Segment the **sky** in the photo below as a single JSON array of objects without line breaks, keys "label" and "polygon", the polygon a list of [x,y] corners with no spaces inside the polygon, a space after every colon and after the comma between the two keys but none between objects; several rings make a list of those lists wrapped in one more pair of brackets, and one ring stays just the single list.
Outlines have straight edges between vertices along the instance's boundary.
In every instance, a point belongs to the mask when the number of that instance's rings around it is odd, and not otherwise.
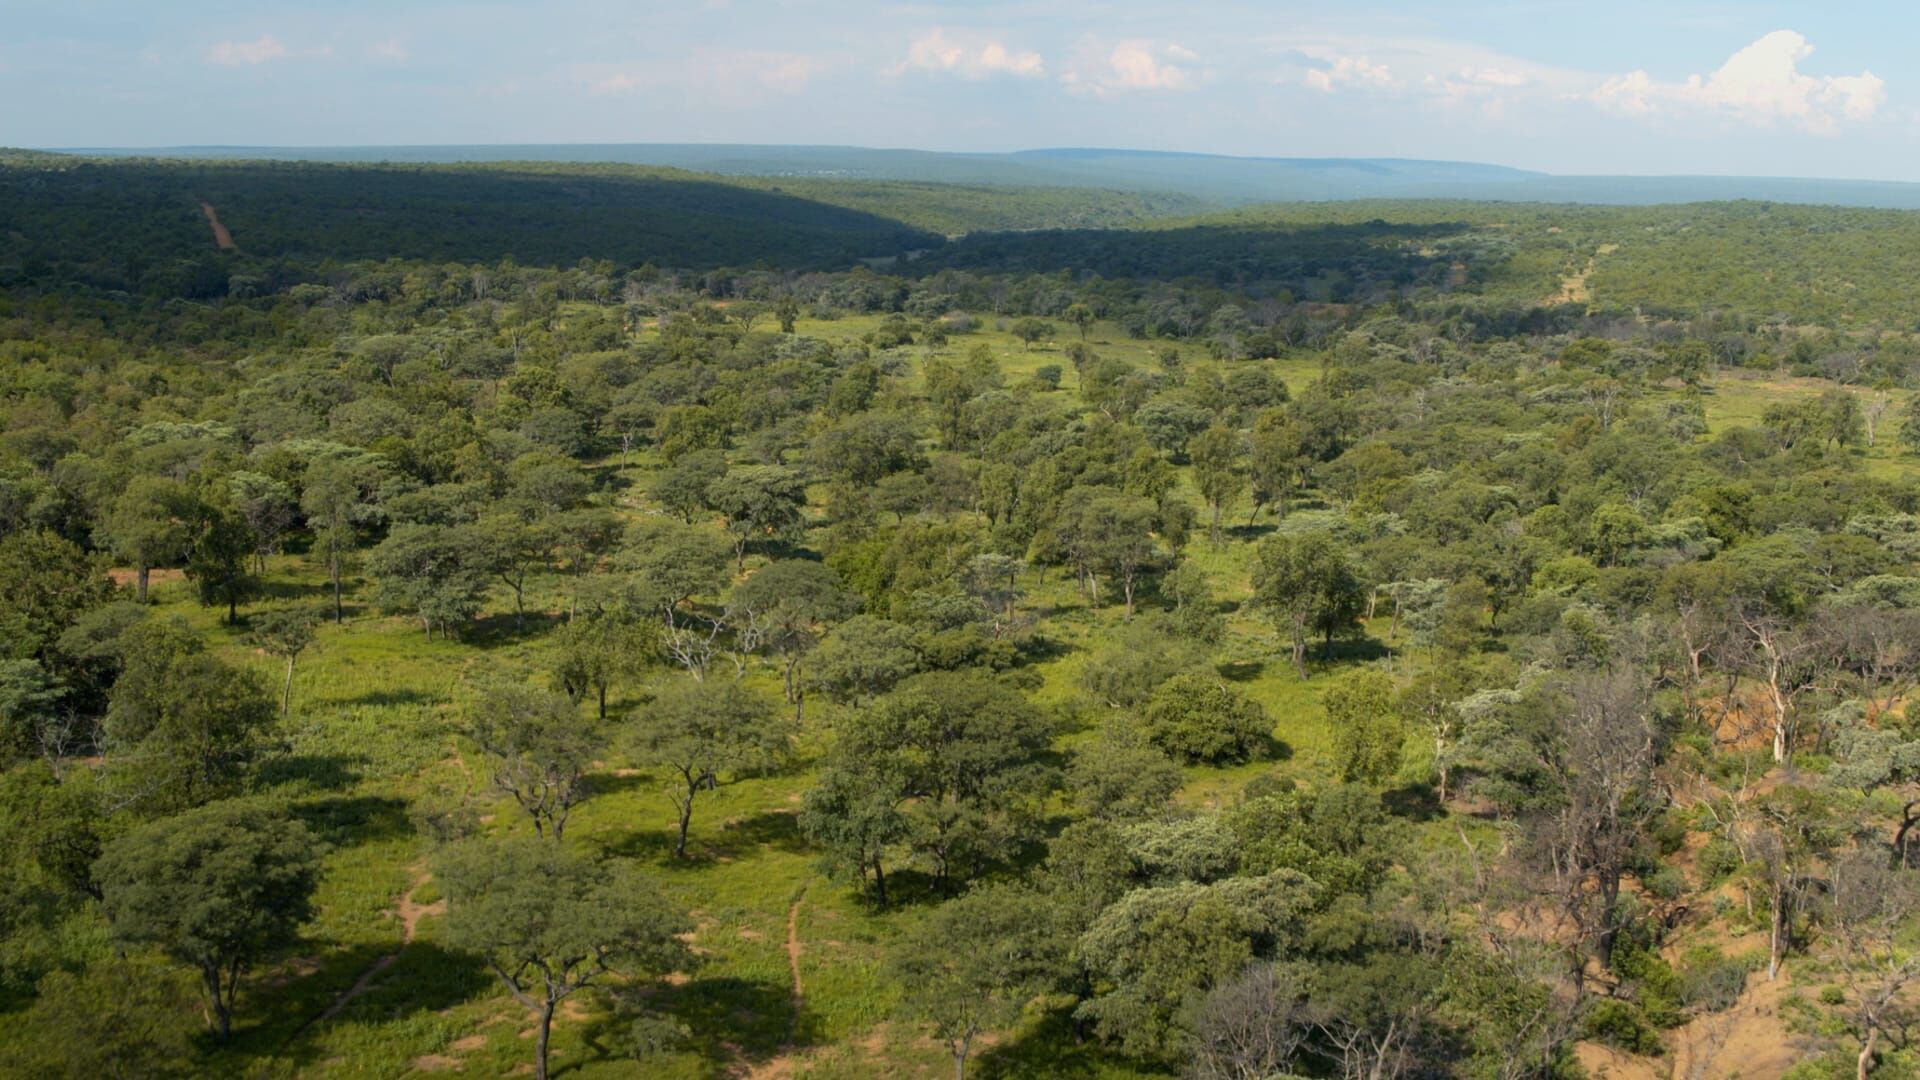
[{"label": "sky", "polygon": [[0,145],[36,147],[285,146],[673,142],[822,144],[974,151],[1090,146],[1268,156],[1371,156],[1481,161],[1566,174],[1716,174],[1920,180],[1920,73],[1900,61],[1920,38],[1920,4],[1860,0],[1808,3],[1611,0],[1420,3],[1085,0],[859,3],[848,0],[491,0],[246,0],[0,0]]}]

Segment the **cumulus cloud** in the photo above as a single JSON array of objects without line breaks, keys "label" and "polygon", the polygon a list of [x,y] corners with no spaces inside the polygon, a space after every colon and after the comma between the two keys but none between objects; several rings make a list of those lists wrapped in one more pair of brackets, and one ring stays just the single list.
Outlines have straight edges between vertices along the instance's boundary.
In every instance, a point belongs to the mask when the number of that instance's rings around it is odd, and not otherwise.
[{"label": "cumulus cloud", "polygon": [[1140,91],[1178,91],[1192,89],[1200,79],[1199,58],[1196,53],[1175,43],[1158,43],[1146,40],[1131,40],[1118,43],[1109,50],[1083,50],[1083,56],[1060,80],[1070,92],[1101,96]]},{"label": "cumulus cloud", "polygon": [[937,28],[910,44],[906,59],[885,70],[887,75],[897,77],[911,71],[951,75],[970,80],[981,80],[999,76],[1030,78],[1042,76],[1046,70],[1042,56],[1036,52],[1012,49],[1000,42],[967,35],[955,35],[943,29]]},{"label": "cumulus cloud", "polygon": [[1641,70],[1607,78],[1590,96],[1594,102],[1611,111],[1630,116],[1649,116],[1686,111],[1706,111],[1726,115],[1755,126],[1787,125],[1818,134],[1836,134],[1842,121],[1861,121],[1871,118],[1886,101],[1885,82],[1870,71],[1844,76],[1814,76],[1801,72],[1800,65],[1815,49],[1800,33],[1781,29],[1738,51],[1711,75],[1692,75],[1682,82],[1661,81]]},{"label": "cumulus cloud", "polygon": [[258,65],[287,56],[288,51],[282,42],[270,35],[264,34],[252,41],[222,41],[211,46],[207,53],[208,61],[215,64],[234,67]]},{"label": "cumulus cloud", "polygon": [[1341,88],[1397,89],[1401,84],[1388,65],[1375,63],[1365,55],[1350,55],[1326,45],[1306,45],[1297,50],[1305,69],[1300,78],[1305,85],[1325,93],[1332,93]]}]

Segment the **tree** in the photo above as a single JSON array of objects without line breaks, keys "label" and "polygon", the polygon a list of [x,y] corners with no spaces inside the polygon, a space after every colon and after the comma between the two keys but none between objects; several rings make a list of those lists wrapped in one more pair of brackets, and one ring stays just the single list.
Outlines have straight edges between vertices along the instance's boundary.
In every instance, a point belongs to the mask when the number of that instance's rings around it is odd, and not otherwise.
[{"label": "tree", "polygon": [[376,596],[385,608],[413,613],[420,621],[429,641],[436,626],[445,634],[448,627],[470,620],[479,611],[488,586],[491,562],[487,551],[468,530],[408,524],[397,527],[371,554],[368,565],[377,578]]},{"label": "tree", "polygon": [[1038,343],[1051,339],[1056,334],[1056,327],[1050,322],[1029,316],[1015,321],[1010,328],[1013,335],[1024,343],[1025,348],[1029,351]]},{"label": "tree", "polygon": [[100,1077],[109,1080],[136,1080],[192,1076],[193,1032],[201,1020],[191,979],[155,958],[119,957],[96,960],[83,971],[53,971],[36,986],[34,1007],[22,1018],[26,1030],[49,1034],[26,1045],[26,1069],[34,1075]]},{"label": "tree", "polygon": [[184,559],[192,541],[191,523],[195,518],[193,496],[177,482],[154,476],[135,476],[112,503],[101,524],[105,546],[135,569],[138,601],[145,604],[148,596],[151,569]]},{"label": "tree", "polygon": [[1161,812],[1184,781],[1179,766],[1150,742],[1135,724],[1116,719],[1103,724],[1099,738],[1075,748],[1066,776],[1067,787],[1080,811],[1097,818],[1124,819],[1145,817]]},{"label": "tree", "polygon": [[595,863],[558,846],[524,838],[501,842],[469,841],[448,851],[435,867],[448,898],[446,930],[451,945],[479,956],[518,1002],[537,1016],[533,1066],[536,1080],[547,1078],[548,1047],[553,1015],[561,1001],[616,974],[627,977],[663,974],[692,967],[694,957],[679,936],[690,928],[687,918],[668,904],[654,885],[629,864]]},{"label": "tree", "polygon": [[790,751],[793,729],[779,718],[769,700],[736,680],[693,681],[677,679],[640,710],[633,723],[632,744],[637,761],[667,768],[673,776],[667,787],[678,813],[674,856],[684,859],[695,800],[700,791],[716,788],[723,776],[760,773],[780,765]]},{"label": "tree", "polygon": [[280,714],[284,717],[290,712],[291,693],[297,659],[314,641],[316,631],[315,618],[308,612],[296,609],[280,609],[251,615],[249,638],[257,647],[276,657],[284,659],[286,663]]},{"label": "tree", "polygon": [[612,688],[659,658],[660,637],[658,625],[619,610],[604,610],[565,624],[556,636],[558,656],[554,669],[562,691],[576,704],[590,692],[595,695],[598,719],[607,719],[608,699]]},{"label": "tree", "polygon": [[1839,972],[1847,990],[1848,1024],[1862,1045],[1856,1060],[1856,1077],[1865,1080],[1875,1064],[1880,1039],[1903,1043],[1920,1015],[1907,991],[1920,977],[1920,951],[1912,947],[1911,930],[1920,912],[1920,873],[1904,866],[1891,865],[1882,851],[1865,848],[1848,853],[1833,863],[1826,920],[1836,940]]},{"label": "tree", "polygon": [[312,553],[324,561],[334,597],[334,616],[337,624],[344,621],[343,582],[345,570],[358,546],[358,525],[372,516],[373,510],[365,494],[364,470],[342,461],[324,461],[313,464],[308,470],[301,499],[302,510],[314,538]]},{"label": "tree", "polygon": [[852,616],[862,605],[862,597],[843,588],[838,573],[823,564],[809,560],[786,559],[773,561],[733,588],[729,603],[737,633],[748,648],[766,648],[781,658],[783,687],[786,701],[795,706],[795,721],[800,720],[804,685],[798,674],[801,660],[817,645],[822,625]]},{"label": "tree", "polygon": [[118,645],[123,671],[113,687],[102,733],[108,774],[116,799],[144,813],[156,815],[175,812],[235,794],[258,753],[277,711],[271,698],[252,673],[227,665],[205,652],[203,642],[184,627],[158,620],[129,629]]},{"label": "tree", "polygon": [[258,571],[265,572],[267,556],[279,553],[282,538],[295,519],[297,510],[292,489],[282,481],[256,472],[238,471],[228,476],[228,497],[234,511],[244,523],[251,537]]},{"label": "tree", "polygon": [[473,711],[469,734],[492,761],[492,784],[513,798],[531,820],[538,835],[560,840],[572,808],[585,800],[591,792],[587,774],[605,742],[596,724],[583,717],[576,703],[565,696],[519,684],[502,684],[483,692]]},{"label": "tree", "polygon": [[1220,543],[1222,519],[1227,509],[1246,487],[1246,477],[1240,466],[1242,451],[1238,435],[1229,429],[1216,425],[1193,437],[1188,446],[1188,455],[1192,462],[1195,485],[1211,511],[1209,539],[1216,544]]},{"label": "tree", "polygon": [[883,698],[845,719],[828,760],[828,770],[839,776],[843,792],[858,793],[862,802],[893,807],[902,815],[909,845],[931,865],[940,884],[973,877],[1031,837],[1041,801],[1053,778],[1040,758],[1051,741],[1050,724],[1022,695],[976,670],[915,675]]},{"label": "tree", "polygon": [[710,486],[709,499],[714,509],[725,518],[728,531],[733,537],[737,571],[744,571],[744,555],[747,545],[755,540],[778,541],[797,539],[804,529],[805,484],[792,470],[779,466],[746,466],[731,470]]},{"label": "tree", "polygon": [[1378,670],[1364,669],[1343,673],[1328,686],[1322,698],[1332,735],[1333,755],[1343,781],[1379,785],[1392,777],[1400,765],[1405,736],[1401,715],[1396,707],[1393,681]]},{"label": "tree", "polygon": [[814,786],[805,793],[798,823],[804,836],[823,851],[823,862],[830,871],[846,874],[863,885],[871,873],[877,903],[883,908],[889,905],[886,874],[893,847],[908,838],[909,823],[902,809],[903,798],[893,777],[883,770],[865,767],[867,763],[850,761],[843,765],[833,764],[822,770]]},{"label": "tree", "polygon": [[953,1059],[955,1080],[964,1080],[966,1063],[975,1039],[984,1032],[1009,1025],[1018,1018],[1028,1002],[1049,988],[1064,968],[1066,943],[1052,930],[1054,916],[1044,896],[1016,886],[982,887],[939,907],[902,942],[891,958],[895,976],[903,990],[904,1003],[909,1013],[931,1023],[935,1038],[945,1043]]},{"label": "tree", "polygon": [[841,703],[870,701],[921,669],[921,659],[914,645],[914,631],[905,625],[869,615],[855,615],[828,631],[810,657],[806,673],[807,684],[819,688],[831,700]]},{"label": "tree", "polygon": [[1325,530],[1294,534],[1277,534],[1267,537],[1258,547],[1254,578],[1255,600],[1290,638],[1293,663],[1301,679],[1307,676],[1304,659],[1309,634],[1318,631],[1324,636],[1329,652],[1334,635],[1352,630],[1365,606],[1365,591],[1357,568],[1334,536]]},{"label": "tree", "polygon": [[1219,679],[1199,674],[1175,675],[1155,690],[1144,711],[1145,730],[1154,744],[1185,763],[1241,761],[1264,756],[1273,725],[1265,710],[1256,702],[1223,684]]},{"label": "tree", "polygon": [[221,1039],[229,1037],[239,980],[253,965],[297,940],[299,927],[313,916],[312,895],[319,879],[319,859],[315,841],[303,824],[257,802],[223,802],[144,825],[109,844],[97,868],[106,916],[115,938],[129,944],[157,946],[170,957],[198,969]]},{"label": "tree", "polygon": [[230,626],[238,622],[237,606],[261,593],[260,581],[250,572],[250,563],[255,554],[254,538],[244,521],[223,507],[200,503],[193,525],[186,558],[185,574],[195,585],[200,603],[207,607],[223,606],[227,608],[226,621]]},{"label": "tree", "polygon": [[1088,304],[1077,302],[1068,306],[1064,314],[1067,321],[1074,325],[1082,342],[1087,341],[1096,320],[1096,314]]},{"label": "tree", "polygon": [[709,489],[728,472],[725,455],[719,451],[703,450],[685,454],[675,461],[653,481],[650,494],[663,508],[689,525],[711,505]]},{"label": "tree", "polygon": [[515,603],[515,627],[524,627],[524,593],[529,576],[551,567],[556,539],[554,532],[542,522],[529,522],[514,512],[483,517],[474,527],[474,544],[492,574],[513,592]]},{"label": "tree", "polygon": [[1125,605],[1125,619],[1132,619],[1135,599],[1141,579],[1167,561],[1153,534],[1159,519],[1158,507],[1151,500],[1089,488],[1075,490],[1068,508],[1062,514],[1061,533],[1091,581],[1103,576],[1120,585]]}]

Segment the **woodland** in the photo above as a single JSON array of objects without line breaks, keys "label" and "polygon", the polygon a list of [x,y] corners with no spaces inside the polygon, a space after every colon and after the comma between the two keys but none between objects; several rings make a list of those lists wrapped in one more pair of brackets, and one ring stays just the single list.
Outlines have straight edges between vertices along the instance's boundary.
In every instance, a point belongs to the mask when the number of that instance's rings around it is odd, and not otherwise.
[{"label": "woodland", "polygon": [[611,164],[378,165],[110,160],[0,154],[0,1021],[0,1076],[264,1076],[1501,1078],[1920,1076],[1920,391],[1920,214],[1749,202],[1626,207],[1413,201],[1199,208],[1177,197],[1087,189],[723,177]]}]

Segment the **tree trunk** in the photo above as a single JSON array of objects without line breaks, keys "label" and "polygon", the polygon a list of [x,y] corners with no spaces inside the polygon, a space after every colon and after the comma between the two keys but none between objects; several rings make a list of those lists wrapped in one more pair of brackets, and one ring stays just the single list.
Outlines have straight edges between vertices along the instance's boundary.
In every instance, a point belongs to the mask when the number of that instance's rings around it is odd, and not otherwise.
[{"label": "tree trunk", "polygon": [[282,717],[289,716],[291,691],[295,670],[296,658],[291,656],[288,658],[283,688]]},{"label": "tree trunk", "polygon": [[955,1042],[953,1054],[954,1062],[954,1080],[965,1080],[965,1065],[970,1049],[971,1035],[967,1035]]},{"label": "tree trunk", "polygon": [[690,779],[686,797],[680,804],[679,808],[677,836],[674,854],[676,858],[685,858],[694,798],[699,783]]},{"label": "tree trunk", "polygon": [[885,872],[880,859],[876,856],[872,863],[874,873],[877,899],[880,906],[884,909],[889,906],[889,902],[887,890]]},{"label": "tree trunk", "polygon": [[548,1080],[548,1057],[550,1030],[556,1004],[549,998],[541,1008],[536,1045],[535,1080]]},{"label": "tree trunk", "polygon": [[150,568],[144,564],[137,566],[137,598],[139,603],[145,604],[148,599]]},{"label": "tree trunk", "polygon": [[602,721],[606,720],[609,686],[602,681],[597,688],[598,718]]},{"label": "tree trunk", "polygon": [[1856,1080],[1867,1080],[1870,1071],[1874,1060],[1878,1029],[1869,1028],[1863,1048],[1856,1061]]},{"label": "tree trunk", "polygon": [[331,562],[330,575],[334,597],[336,626],[344,623],[342,590],[341,571],[337,559]]}]

